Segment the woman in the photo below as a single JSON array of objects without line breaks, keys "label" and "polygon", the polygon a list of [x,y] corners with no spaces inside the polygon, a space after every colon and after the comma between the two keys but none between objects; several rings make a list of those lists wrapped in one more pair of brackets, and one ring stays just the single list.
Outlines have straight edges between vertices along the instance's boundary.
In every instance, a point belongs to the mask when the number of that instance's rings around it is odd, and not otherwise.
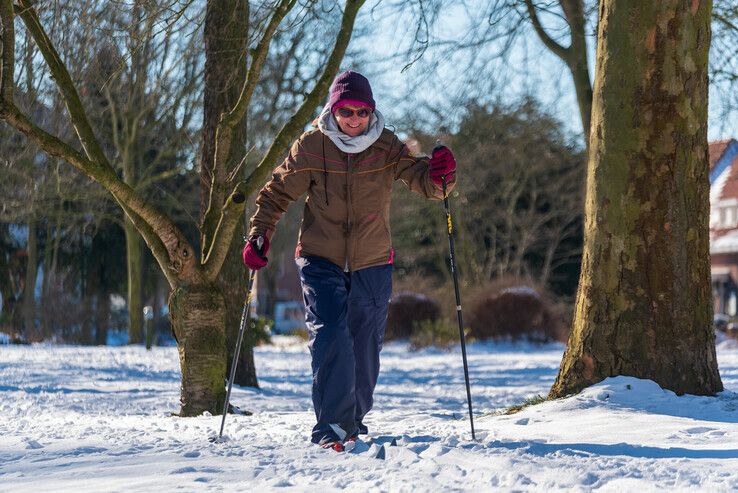
[{"label": "woman", "polygon": [[317,121],[317,128],[305,133],[293,144],[288,157],[274,170],[272,178],[256,197],[257,210],[252,218],[249,237],[243,252],[244,263],[251,270],[266,266],[270,239],[280,218],[290,203],[308,192],[296,253],[304,297],[313,375],[312,396],[317,422],[312,432],[312,441],[328,449],[343,450],[345,443],[368,431],[362,420],[373,405],[373,394],[379,371],[379,355],[382,345],[390,297],[393,254],[390,237],[389,216],[392,184],[401,179],[410,189],[431,199],[442,199],[442,177],[446,177],[450,190],[453,186],[456,164],[451,151],[443,147],[435,149],[430,159],[411,157],[406,146],[384,125],[384,117],[377,111],[368,79],[356,72],[347,71],[338,75],[331,85],[329,99]]}]

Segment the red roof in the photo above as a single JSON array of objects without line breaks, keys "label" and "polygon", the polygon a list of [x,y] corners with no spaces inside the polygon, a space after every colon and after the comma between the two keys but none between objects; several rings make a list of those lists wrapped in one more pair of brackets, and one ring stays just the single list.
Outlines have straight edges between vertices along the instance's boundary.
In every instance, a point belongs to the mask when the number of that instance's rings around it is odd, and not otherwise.
[{"label": "red roof", "polygon": [[[711,184],[712,189],[710,195],[711,207],[720,202],[727,199],[738,199],[738,154],[736,154],[732,161],[725,170],[720,173],[720,178]],[[719,160],[723,157],[730,146],[738,144],[735,138],[711,143],[709,145],[710,170],[712,171]],[[732,226],[728,227],[722,227],[711,224],[711,243],[727,234],[735,232],[736,228]]]},{"label": "red roof", "polygon": [[[738,153],[724,172],[720,174],[725,177],[720,194],[716,200],[734,199],[738,199]],[[709,146],[710,166],[711,170],[715,165],[723,156],[730,145],[738,145],[738,142],[734,139],[727,140],[710,143]]]},{"label": "red roof", "polygon": [[727,147],[733,139],[728,139],[726,140],[716,141],[709,144],[709,160],[710,170],[712,170],[714,166],[720,158],[724,153]]}]

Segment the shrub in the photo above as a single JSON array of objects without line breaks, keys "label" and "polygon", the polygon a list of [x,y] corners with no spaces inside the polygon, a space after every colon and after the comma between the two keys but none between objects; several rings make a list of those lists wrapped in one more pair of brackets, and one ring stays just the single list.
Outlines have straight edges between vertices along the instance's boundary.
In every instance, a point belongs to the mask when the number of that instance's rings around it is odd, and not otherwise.
[{"label": "shrub", "polygon": [[397,339],[410,337],[413,333],[415,323],[438,320],[440,316],[440,309],[438,303],[429,297],[420,293],[406,291],[402,291],[393,295],[390,302],[385,336],[385,340]]},{"label": "shrub", "polygon": [[528,285],[518,285],[483,291],[477,294],[470,303],[468,323],[471,330],[470,335],[477,339],[499,339],[528,340],[533,342],[566,341],[568,309],[563,304],[557,305],[552,302],[541,288],[536,289]]},{"label": "shrub", "polygon": [[250,318],[250,319],[245,330],[244,338],[247,345],[254,347],[264,344],[271,344],[271,327],[273,327],[273,321],[266,317],[260,316],[255,318]]},{"label": "shrub", "polygon": [[310,334],[309,333],[307,328],[299,328],[292,331],[291,335],[296,337],[302,341],[306,341],[305,342],[309,341]]},{"label": "shrub", "polygon": [[416,351],[426,347],[432,346],[444,349],[448,349],[452,345],[457,342],[459,337],[458,328],[441,319],[436,320],[428,320],[418,321],[413,324],[412,334],[410,337],[410,350]]}]

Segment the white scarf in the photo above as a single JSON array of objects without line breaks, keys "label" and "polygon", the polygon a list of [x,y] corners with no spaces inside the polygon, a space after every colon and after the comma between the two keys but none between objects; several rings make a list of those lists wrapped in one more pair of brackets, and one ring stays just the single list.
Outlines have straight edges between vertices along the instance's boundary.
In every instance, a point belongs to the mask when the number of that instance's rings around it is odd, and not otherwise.
[{"label": "white scarf", "polygon": [[385,121],[383,116],[379,111],[374,110],[371,115],[369,124],[365,132],[357,136],[353,137],[346,134],[341,131],[335,118],[330,108],[330,104],[327,104],[323,109],[319,117],[318,123],[318,127],[322,133],[330,138],[341,151],[354,154],[365,150],[378,140],[384,128]]}]

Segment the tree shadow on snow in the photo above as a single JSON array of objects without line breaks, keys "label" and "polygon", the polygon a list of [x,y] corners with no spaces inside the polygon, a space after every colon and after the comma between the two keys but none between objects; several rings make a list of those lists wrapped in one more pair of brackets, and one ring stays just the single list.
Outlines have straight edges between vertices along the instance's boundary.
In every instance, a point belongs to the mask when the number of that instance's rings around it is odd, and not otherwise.
[{"label": "tree shadow on snow", "polygon": [[691,459],[738,459],[738,449],[692,449],[680,447],[672,447],[666,448],[628,444],[628,443],[604,444],[574,443],[510,442],[494,441],[486,444],[486,448],[502,448],[512,450],[524,449],[524,452],[541,457],[553,454],[560,454],[587,457],[594,455],[601,456],[623,456],[635,458],[658,459],[682,458]]}]

